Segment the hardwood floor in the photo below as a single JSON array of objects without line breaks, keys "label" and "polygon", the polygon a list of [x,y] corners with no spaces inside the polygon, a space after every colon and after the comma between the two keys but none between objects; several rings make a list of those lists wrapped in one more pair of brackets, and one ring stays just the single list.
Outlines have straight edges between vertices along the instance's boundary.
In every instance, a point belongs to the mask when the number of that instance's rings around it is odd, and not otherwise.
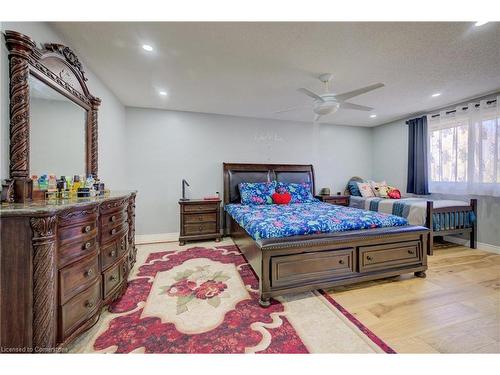
[{"label": "hardwood floor", "polygon": [[500,255],[451,244],[445,243],[437,247],[433,257],[429,257],[429,268],[426,279],[415,278],[411,275],[343,287],[335,288],[328,291],[336,300],[397,351],[403,353],[500,353]]}]

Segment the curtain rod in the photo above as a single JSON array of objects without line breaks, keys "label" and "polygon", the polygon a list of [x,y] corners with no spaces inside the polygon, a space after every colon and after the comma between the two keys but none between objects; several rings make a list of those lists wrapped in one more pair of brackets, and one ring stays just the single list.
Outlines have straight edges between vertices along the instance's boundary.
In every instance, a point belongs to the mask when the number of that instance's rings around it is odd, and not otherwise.
[{"label": "curtain rod", "polygon": [[[497,102],[497,100],[495,99],[487,101],[486,102],[487,105]],[[445,111],[446,116],[448,114],[454,113],[457,111],[455,110]],[[439,113],[437,114],[429,116],[432,118],[439,117],[440,115]],[[463,110],[468,109],[469,106],[467,105],[462,107]],[[476,108],[480,106],[480,103],[478,103],[473,106]]]}]

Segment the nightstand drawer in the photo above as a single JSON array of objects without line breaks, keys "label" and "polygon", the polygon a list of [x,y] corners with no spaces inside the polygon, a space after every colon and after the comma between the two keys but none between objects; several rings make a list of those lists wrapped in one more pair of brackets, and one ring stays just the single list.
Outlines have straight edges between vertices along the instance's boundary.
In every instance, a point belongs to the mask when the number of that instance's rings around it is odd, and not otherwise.
[{"label": "nightstand drawer", "polygon": [[206,222],[216,222],[217,218],[217,214],[214,212],[215,213],[210,213],[190,214],[186,214],[184,217],[184,223],[187,224],[197,223]]},{"label": "nightstand drawer", "polygon": [[322,196],[321,195],[314,197],[325,203],[333,204],[338,205],[348,206],[350,201],[349,196],[334,195],[326,196]]},{"label": "nightstand drawer", "polygon": [[347,198],[329,198],[324,201],[327,203],[341,205],[348,205],[349,203],[349,199]]},{"label": "nightstand drawer", "polygon": [[217,203],[213,203],[193,204],[186,204],[182,205],[183,209],[183,212],[187,213],[204,212],[216,212],[218,209],[219,205],[218,201]]},{"label": "nightstand drawer", "polygon": [[185,224],[184,227],[184,234],[187,235],[194,235],[199,234],[212,233],[216,232],[216,223],[203,223],[199,224]]}]

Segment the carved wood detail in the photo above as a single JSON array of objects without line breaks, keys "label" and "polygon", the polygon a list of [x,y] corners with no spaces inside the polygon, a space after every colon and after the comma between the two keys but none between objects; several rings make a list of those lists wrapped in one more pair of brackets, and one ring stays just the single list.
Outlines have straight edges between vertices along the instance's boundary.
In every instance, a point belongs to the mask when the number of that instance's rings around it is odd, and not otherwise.
[{"label": "carved wood detail", "polygon": [[75,53],[68,47],[61,44],[53,43],[46,43],[43,45],[46,50],[58,53],[63,56],[68,63],[73,66],[78,70],[82,77],[84,81],[87,81],[83,67]]},{"label": "carved wood detail", "polygon": [[56,228],[57,216],[49,216],[47,217],[31,217],[30,222],[33,233],[32,243],[34,251],[33,264],[33,346],[40,348],[53,348],[56,344],[57,305],[56,244]]},{"label": "carved wood detail", "polygon": [[130,252],[129,251],[130,257],[130,268],[136,263],[136,257],[137,249],[135,245],[135,206],[136,208],[135,201],[136,196],[134,192],[129,199],[129,204],[127,208],[128,216],[128,223],[129,227],[128,236],[128,240]]},{"label": "carved wood detail", "polygon": [[92,206],[94,207],[86,208],[81,210],[69,209],[61,212],[58,216],[59,216],[59,220],[62,221],[75,220],[88,215],[92,214],[97,213],[98,207],[97,205]]},{"label": "carved wood detail", "polygon": [[15,55],[10,57],[10,74],[11,78],[10,89],[10,116],[11,120],[10,125],[10,173],[11,177],[28,177],[29,171],[29,95],[28,78],[29,72],[28,59]]}]

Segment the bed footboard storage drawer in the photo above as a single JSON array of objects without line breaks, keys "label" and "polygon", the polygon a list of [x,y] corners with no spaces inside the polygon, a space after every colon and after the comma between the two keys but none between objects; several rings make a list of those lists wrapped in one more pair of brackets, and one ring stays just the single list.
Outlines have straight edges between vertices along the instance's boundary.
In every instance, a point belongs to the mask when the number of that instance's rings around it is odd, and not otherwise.
[{"label": "bed footboard storage drawer", "polygon": [[420,263],[422,259],[422,248],[419,241],[409,241],[407,242],[401,242],[383,245],[367,246],[363,246],[359,247],[359,271],[364,272],[389,269],[393,266],[398,267]]},{"label": "bed footboard storage drawer", "polygon": [[346,277],[351,275],[355,272],[356,256],[355,248],[348,248],[339,250],[323,251],[315,253],[306,253],[271,257],[271,283],[273,287],[286,286],[302,283],[308,281],[321,281],[335,277]]}]

